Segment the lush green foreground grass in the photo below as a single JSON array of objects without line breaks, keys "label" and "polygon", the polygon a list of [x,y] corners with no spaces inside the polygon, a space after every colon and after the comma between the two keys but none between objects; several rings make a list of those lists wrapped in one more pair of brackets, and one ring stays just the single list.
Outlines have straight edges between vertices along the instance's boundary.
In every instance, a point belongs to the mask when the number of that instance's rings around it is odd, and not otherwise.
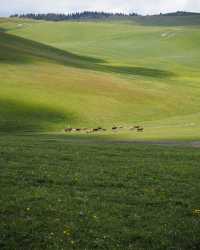
[{"label": "lush green foreground grass", "polygon": [[200,239],[200,198],[199,194],[200,186],[199,149],[187,148],[166,147],[138,144],[127,144],[96,141],[90,141],[78,139],[67,139],[62,136],[1,136],[0,149],[0,249],[89,249],[186,249],[199,249]]}]

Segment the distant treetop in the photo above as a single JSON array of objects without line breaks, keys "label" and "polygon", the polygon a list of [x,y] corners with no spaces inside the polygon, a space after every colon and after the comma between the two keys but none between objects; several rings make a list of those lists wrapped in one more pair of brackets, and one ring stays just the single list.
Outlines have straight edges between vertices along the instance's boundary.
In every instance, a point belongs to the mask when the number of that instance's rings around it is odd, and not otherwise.
[{"label": "distant treetop", "polygon": [[31,13],[19,15],[17,14],[10,16],[11,17],[26,18],[40,20],[54,21],[73,20],[92,19],[104,19],[112,17],[120,17],[133,16],[137,16],[137,14],[135,13],[128,14],[120,13],[111,13],[101,12],[97,12],[83,11],[85,12],[80,12],[68,14],[58,14],[54,13],[42,14],[37,14]]},{"label": "distant treetop", "polygon": [[[141,16],[140,14],[134,13],[127,14],[123,13],[111,13],[107,12],[87,11],[83,11],[85,12],[80,12],[68,14],[58,14],[54,13],[40,14],[31,13],[18,15],[19,14],[12,15],[9,17],[25,18],[38,20],[55,21],[74,20],[78,20],[103,19],[115,17],[124,17]],[[158,15],[146,15],[149,16],[183,16],[200,15],[200,13],[178,11],[176,12],[163,14],[162,12]]]}]

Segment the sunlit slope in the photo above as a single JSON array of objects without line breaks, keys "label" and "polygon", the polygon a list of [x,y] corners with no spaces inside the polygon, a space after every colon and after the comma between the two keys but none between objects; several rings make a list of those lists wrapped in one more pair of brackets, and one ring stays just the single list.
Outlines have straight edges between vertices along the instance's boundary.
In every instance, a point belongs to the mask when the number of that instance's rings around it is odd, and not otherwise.
[{"label": "sunlit slope", "polygon": [[98,125],[109,126],[116,124],[130,125],[137,123],[145,124],[152,134],[151,129],[161,127],[161,136],[164,132],[169,138],[171,132],[167,133],[166,128],[173,127],[173,133],[188,126],[194,136],[199,124],[200,72],[199,74],[200,56],[199,42],[200,34],[198,28],[173,27],[169,28],[135,26],[124,23],[63,23],[37,22],[18,20],[2,20],[0,24],[5,30],[0,35],[0,83],[1,87],[0,96],[0,131],[59,131],[68,125],[75,126],[94,126]]},{"label": "sunlit slope", "polygon": [[179,64],[187,66],[194,66],[198,67],[200,62],[199,40],[200,38],[199,26],[189,27],[155,27],[137,26],[131,23],[113,22],[114,23],[96,22],[71,22],[61,22],[57,23],[53,22],[26,22],[24,24],[20,23],[21,26],[13,27],[8,31],[14,34],[50,45],[57,48],[87,56],[91,56],[103,59],[109,62],[125,66],[124,64],[147,66],[147,67],[154,66],[157,68],[172,69],[172,66]]}]

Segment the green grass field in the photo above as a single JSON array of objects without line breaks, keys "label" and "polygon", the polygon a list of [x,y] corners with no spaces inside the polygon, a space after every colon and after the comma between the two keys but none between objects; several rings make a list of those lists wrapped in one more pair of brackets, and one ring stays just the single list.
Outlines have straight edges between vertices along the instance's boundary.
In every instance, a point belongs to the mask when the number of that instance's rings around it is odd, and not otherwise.
[{"label": "green grass field", "polygon": [[[5,250],[75,249],[86,250],[100,249],[119,250],[173,249],[178,250],[199,249],[200,243],[200,170],[199,166],[200,126],[200,50],[199,43],[200,39],[199,18],[195,17],[173,18],[113,20],[94,22],[49,22],[18,19],[0,19],[0,211],[0,249]],[[108,128],[106,132],[88,135],[83,133],[65,134],[63,129],[69,126],[92,128],[98,126]],[[144,126],[144,132],[129,131],[128,128],[135,125]],[[126,128],[117,133],[111,131],[112,125],[121,125]]]},{"label": "green grass field", "polygon": [[[150,27],[136,25],[130,22],[61,22],[57,23],[20,20],[1,19],[0,25],[5,32],[1,33],[0,40],[0,78],[1,88],[0,99],[1,103],[0,110],[0,125],[1,131],[13,132],[24,131],[52,131],[61,132],[65,126],[104,126],[109,128],[113,125],[131,126],[137,124],[143,124],[147,131],[139,136],[145,139],[149,138],[162,139],[198,139],[200,130],[199,117],[199,100],[200,96],[199,85],[199,75],[200,55],[199,44],[200,34],[198,26]],[[125,133],[121,137],[132,138],[137,138],[136,133]]]},{"label": "green grass field", "polygon": [[64,135],[58,136],[41,135],[35,136],[4,136],[0,140],[0,227],[0,249],[9,249],[94,249],[128,249],[132,250],[147,249],[184,249],[199,249],[200,239],[200,198],[199,194],[200,186],[199,180],[200,176],[199,160],[200,154],[199,149],[156,146],[140,144],[109,143],[93,141],[87,142],[80,140],[68,140]]}]

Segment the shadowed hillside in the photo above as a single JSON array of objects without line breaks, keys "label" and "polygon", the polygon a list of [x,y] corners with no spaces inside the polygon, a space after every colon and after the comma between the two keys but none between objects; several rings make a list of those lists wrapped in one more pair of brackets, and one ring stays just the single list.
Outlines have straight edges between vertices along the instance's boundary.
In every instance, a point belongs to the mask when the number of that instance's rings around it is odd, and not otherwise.
[{"label": "shadowed hillside", "polygon": [[188,137],[195,133],[193,127],[198,125],[199,100],[200,96],[199,87],[199,39],[200,35],[198,29],[159,27],[147,27],[118,22],[97,23],[91,22],[42,22],[18,19],[1,19],[0,26],[2,31],[0,35],[0,79],[1,89],[0,98],[1,102],[0,123],[1,131],[62,131],[66,126],[83,127],[89,127],[102,126],[110,129],[114,125],[122,125],[127,128],[136,124],[142,124],[149,129],[149,134],[143,133],[147,137],[180,135],[183,128],[188,128]]},{"label": "shadowed hillside", "polygon": [[1,33],[0,42],[0,63],[28,63],[32,63],[38,60],[38,57],[60,64],[71,67],[76,67],[81,69],[85,69],[103,72],[112,73],[125,74],[145,76],[149,77],[162,78],[173,76],[175,75],[174,73],[162,70],[155,69],[142,67],[138,67],[114,66],[106,65],[106,61],[101,59],[83,56],[78,55],[71,53],[49,46],[33,41],[5,33]]},{"label": "shadowed hillside", "polygon": [[59,124],[65,122],[68,124],[76,120],[75,114],[67,114],[67,112],[63,113],[58,110],[53,110],[55,109],[47,107],[34,103],[24,102],[17,100],[3,100],[1,97],[0,102],[0,131],[9,132],[28,132],[38,130],[44,130],[54,125]]},{"label": "shadowed hillside", "polygon": [[174,14],[164,15],[146,16],[142,17],[144,16],[133,17],[133,20],[142,25],[149,26],[194,26],[199,26],[200,24],[200,14],[192,14],[188,13],[188,15],[172,15]]}]

